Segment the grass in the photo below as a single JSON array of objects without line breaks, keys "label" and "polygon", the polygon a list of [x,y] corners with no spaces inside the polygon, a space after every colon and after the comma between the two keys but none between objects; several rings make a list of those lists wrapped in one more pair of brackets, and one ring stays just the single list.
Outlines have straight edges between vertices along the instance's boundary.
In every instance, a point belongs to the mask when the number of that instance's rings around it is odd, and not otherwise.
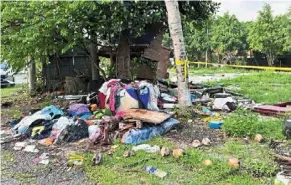
[{"label": "grass", "polygon": [[1,153],[1,159],[6,162],[14,162],[15,160],[14,154],[11,152],[6,150],[2,150]]},{"label": "grass", "polygon": [[[259,171],[269,178],[269,174],[273,173],[276,166],[267,153],[270,152],[268,148],[257,145],[251,146],[244,145],[243,143],[237,143],[227,142],[224,146],[220,146],[212,148],[200,149],[196,149],[192,148],[186,149],[183,157],[176,159],[173,156],[163,157],[159,154],[149,154],[142,151],[137,151],[135,155],[127,158],[123,157],[123,152],[132,148],[132,146],[115,143],[118,146],[115,152],[111,155],[104,154],[103,163],[98,166],[91,166],[91,160],[92,154],[87,154],[87,159],[84,165],[84,169],[87,176],[93,183],[108,184],[114,184],[118,185],[127,184],[193,184],[206,184],[251,184],[255,185],[260,184],[265,184],[267,178],[263,177],[257,178],[253,176],[253,172],[251,172],[246,168],[239,169],[229,167],[227,164],[227,158],[230,156],[235,156],[246,159],[242,162],[248,167],[258,166]],[[154,166],[159,169],[168,172],[167,176],[163,179],[150,174],[142,169],[146,166]],[[155,138],[147,143],[152,144],[157,144],[161,146],[167,146],[172,149],[178,147],[171,141],[161,137],[159,138]],[[212,166],[205,166],[201,163],[207,159],[212,160],[213,164]],[[246,150],[246,148],[251,148],[254,150]],[[258,156],[253,155],[254,151]],[[256,163],[256,161],[261,161],[261,163]],[[260,168],[261,165],[265,168]]]},{"label": "grass", "polygon": [[247,110],[238,109],[229,115],[224,121],[224,125],[222,126],[225,132],[229,135],[235,137],[244,137],[248,136],[253,137],[257,134],[261,134],[264,137],[268,139],[272,138],[275,139],[283,139],[285,138],[282,133],[282,120],[280,119],[260,120],[258,114]]},{"label": "grass", "polygon": [[[252,70],[236,69],[238,68],[222,67],[221,68],[215,67],[211,67],[205,68],[201,67],[201,68],[190,67],[189,71],[189,75],[202,75],[213,74],[230,73],[245,73],[252,72]],[[175,68],[168,69],[170,73],[176,73]]]},{"label": "grass", "polygon": [[226,159],[231,157],[235,157],[239,159],[241,163],[241,167],[244,172],[254,176],[262,176],[271,177],[276,171],[278,167],[276,162],[274,161],[273,157],[273,153],[268,146],[259,144],[252,142],[250,144],[246,144],[242,141],[241,140],[237,141],[229,141],[225,143],[223,147],[219,147],[214,149],[213,153],[216,153],[221,156],[224,156]]},{"label": "grass", "polygon": [[8,96],[12,94],[13,92],[23,89],[23,86],[21,85],[16,85],[13,87],[1,88],[1,97]]},{"label": "grass", "polygon": [[[233,91],[240,93],[247,97],[252,99],[256,102],[261,103],[271,104],[284,101],[290,100],[291,84],[291,74],[282,72],[262,71],[258,71],[260,72],[256,72],[249,74],[245,75],[241,75],[235,78],[231,79],[224,79],[219,81],[219,83],[225,86],[234,86],[238,88],[233,90]],[[212,85],[216,85],[218,82],[209,82],[208,84]]]}]

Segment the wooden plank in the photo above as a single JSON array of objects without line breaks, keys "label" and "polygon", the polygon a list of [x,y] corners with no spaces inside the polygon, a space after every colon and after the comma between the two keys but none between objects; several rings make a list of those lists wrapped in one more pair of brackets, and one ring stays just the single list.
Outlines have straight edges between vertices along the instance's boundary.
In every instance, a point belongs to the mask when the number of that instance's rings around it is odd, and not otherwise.
[{"label": "wooden plank", "polygon": [[142,109],[128,109],[130,110],[125,110],[124,113],[123,118],[126,119],[131,118],[143,121],[144,122],[152,123],[155,124],[159,124],[163,122],[169,118],[170,118],[170,115],[166,113],[163,112],[153,111]]}]

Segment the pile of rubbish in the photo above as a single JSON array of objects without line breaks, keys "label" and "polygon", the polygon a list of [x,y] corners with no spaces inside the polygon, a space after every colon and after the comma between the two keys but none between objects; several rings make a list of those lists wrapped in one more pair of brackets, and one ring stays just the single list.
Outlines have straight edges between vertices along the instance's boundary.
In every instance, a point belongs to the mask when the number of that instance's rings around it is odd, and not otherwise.
[{"label": "pile of rubbish", "polygon": [[[179,121],[171,117],[175,114],[171,112],[173,108],[178,107],[177,89],[177,85],[172,84],[165,80],[158,80],[156,84],[145,81],[125,82],[118,79],[113,79],[104,82],[98,92],[92,93],[86,96],[78,96],[79,100],[70,102],[68,106],[62,108],[51,105],[31,113],[31,114],[10,122],[12,132],[15,137],[30,138],[37,140],[43,145],[60,144],[67,142],[73,142],[85,138],[89,138],[92,143],[104,145],[108,145],[114,140],[119,138],[122,143],[136,145],[159,135],[162,135],[169,131],[179,124]],[[221,111],[230,112],[234,110],[238,107],[242,107],[255,110],[261,110],[259,106],[250,99],[246,99],[241,95],[227,90],[221,86],[211,87],[199,84],[195,84],[189,83],[192,104],[201,106],[200,110],[194,108],[194,113],[200,115],[209,116],[203,121],[207,121],[210,128],[219,129],[223,123],[219,116],[215,111]],[[72,95],[68,99],[73,100]],[[55,95],[54,98],[59,98]]]},{"label": "pile of rubbish", "polygon": [[158,86],[145,81],[141,81],[128,84],[124,83],[117,79],[113,79],[104,83],[97,93],[93,93],[77,101],[69,103],[68,107],[62,108],[51,105],[28,115],[12,121],[10,123],[14,137],[29,138],[36,140],[41,144],[47,145],[56,144],[61,144],[65,142],[73,142],[85,138],[89,138],[92,143],[104,145],[111,144],[114,139],[120,138],[122,143],[135,145],[145,141],[156,136],[164,134],[179,124],[178,120],[172,118],[172,113],[160,110],[158,104],[160,93]]}]

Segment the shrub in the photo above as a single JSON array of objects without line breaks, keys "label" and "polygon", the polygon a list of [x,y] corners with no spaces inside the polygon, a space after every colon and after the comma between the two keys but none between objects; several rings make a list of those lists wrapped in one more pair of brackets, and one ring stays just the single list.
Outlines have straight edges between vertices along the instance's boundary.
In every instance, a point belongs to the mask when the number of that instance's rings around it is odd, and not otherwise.
[{"label": "shrub", "polygon": [[238,137],[245,137],[247,136],[252,137],[257,134],[261,134],[262,135],[266,138],[285,138],[282,134],[282,120],[278,119],[262,120],[259,117],[257,113],[252,112],[248,110],[238,109],[228,116],[224,121],[223,129],[228,135]]}]

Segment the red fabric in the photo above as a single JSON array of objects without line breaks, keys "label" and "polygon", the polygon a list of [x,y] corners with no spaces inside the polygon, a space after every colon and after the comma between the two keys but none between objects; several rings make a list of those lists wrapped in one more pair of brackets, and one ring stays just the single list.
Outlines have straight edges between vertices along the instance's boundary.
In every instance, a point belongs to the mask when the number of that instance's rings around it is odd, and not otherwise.
[{"label": "red fabric", "polygon": [[115,112],[116,106],[115,108],[116,97],[118,90],[121,88],[119,84],[114,85],[116,86],[111,87],[110,92],[109,103],[109,107],[112,112]]},{"label": "red fabric", "polygon": [[99,107],[100,109],[104,109],[105,107],[105,101],[106,97],[103,93],[99,92],[98,95],[99,103]]}]

